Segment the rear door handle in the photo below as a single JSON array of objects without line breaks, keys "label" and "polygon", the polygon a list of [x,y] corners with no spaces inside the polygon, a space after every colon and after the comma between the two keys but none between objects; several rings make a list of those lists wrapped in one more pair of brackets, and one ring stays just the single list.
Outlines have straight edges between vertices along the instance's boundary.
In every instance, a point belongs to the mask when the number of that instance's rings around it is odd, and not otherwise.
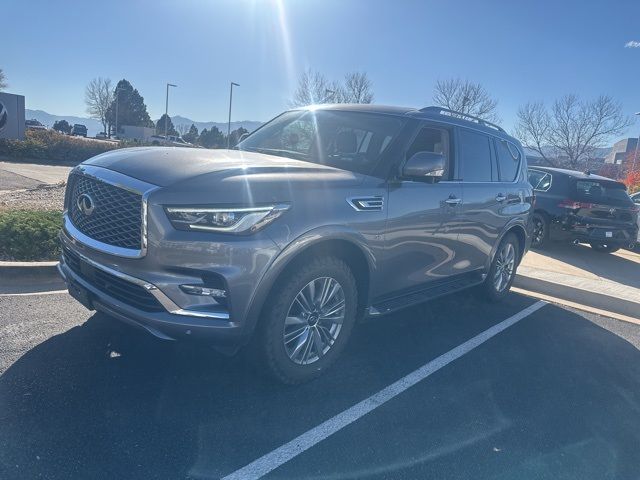
[{"label": "rear door handle", "polygon": [[502,202],[506,200],[507,198],[506,196],[500,193],[495,198],[496,201],[498,202]]},{"label": "rear door handle", "polygon": [[462,199],[458,198],[454,196],[450,196],[449,198],[445,200],[445,204],[446,203],[449,205],[457,205],[461,203]]}]

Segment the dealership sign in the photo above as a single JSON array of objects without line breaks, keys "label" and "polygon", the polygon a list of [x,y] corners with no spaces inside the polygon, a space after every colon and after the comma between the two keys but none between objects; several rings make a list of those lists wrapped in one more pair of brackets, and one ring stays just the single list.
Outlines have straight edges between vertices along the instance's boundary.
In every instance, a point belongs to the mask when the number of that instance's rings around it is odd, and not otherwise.
[{"label": "dealership sign", "polygon": [[24,96],[0,92],[0,139],[20,139],[24,138],[25,124],[25,100]]}]

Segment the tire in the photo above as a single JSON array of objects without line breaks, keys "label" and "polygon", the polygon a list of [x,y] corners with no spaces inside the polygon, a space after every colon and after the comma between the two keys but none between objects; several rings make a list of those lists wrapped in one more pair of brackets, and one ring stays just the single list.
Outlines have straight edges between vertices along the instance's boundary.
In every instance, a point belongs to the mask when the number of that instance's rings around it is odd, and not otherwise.
[{"label": "tire", "polygon": [[[356,282],[351,271],[345,262],[333,257],[320,257],[289,273],[276,284],[274,296],[265,308],[255,337],[258,361],[261,368],[265,368],[271,376],[285,384],[298,384],[317,378],[334,363],[346,345],[355,322],[358,303]],[[309,304],[310,299],[315,297],[315,305],[311,308],[303,309],[303,303]],[[327,293],[325,306],[320,308],[322,293]],[[342,317],[336,325],[332,319]],[[322,312],[328,315],[323,320]]]},{"label": "tire", "polygon": [[[484,298],[492,302],[496,302],[502,300],[508,293],[515,278],[520,252],[519,242],[513,233],[508,233],[502,240],[497,249],[487,276],[482,286]],[[499,268],[502,274],[500,283],[497,282]]]},{"label": "tire", "polygon": [[599,243],[590,243],[591,248],[600,253],[612,253],[617,251],[621,249],[618,247],[611,245]]},{"label": "tire", "polygon": [[541,249],[545,248],[548,244],[549,240],[549,222],[547,218],[544,214],[539,213],[535,213],[532,217],[533,229],[531,245],[531,248],[537,249]]}]

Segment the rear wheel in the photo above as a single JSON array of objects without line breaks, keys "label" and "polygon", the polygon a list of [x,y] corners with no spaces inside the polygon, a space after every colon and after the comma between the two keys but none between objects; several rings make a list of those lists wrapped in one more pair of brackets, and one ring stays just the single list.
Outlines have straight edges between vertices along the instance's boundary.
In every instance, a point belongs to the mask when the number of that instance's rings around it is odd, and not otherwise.
[{"label": "rear wheel", "polygon": [[288,274],[278,286],[275,296],[265,310],[256,338],[262,366],[266,367],[272,376],[284,383],[291,384],[301,383],[319,376],[336,360],[346,345],[355,321],[357,309],[357,289],[355,280],[348,266],[341,260],[331,257],[322,257]]},{"label": "rear wheel", "polygon": [[612,253],[617,251],[621,248],[616,246],[608,244],[602,243],[590,243],[591,247],[597,252],[602,253]]},{"label": "rear wheel", "polygon": [[532,219],[533,229],[532,236],[531,247],[539,249],[544,248],[548,242],[549,236],[549,227],[547,218],[542,214],[538,213],[534,213]]},{"label": "rear wheel", "polygon": [[491,301],[499,301],[507,295],[515,277],[519,255],[519,242],[514,234],[510,233],[504,237],[499,246],[495,255],[487,276],[483,285],[484,292],[487,298]]}]

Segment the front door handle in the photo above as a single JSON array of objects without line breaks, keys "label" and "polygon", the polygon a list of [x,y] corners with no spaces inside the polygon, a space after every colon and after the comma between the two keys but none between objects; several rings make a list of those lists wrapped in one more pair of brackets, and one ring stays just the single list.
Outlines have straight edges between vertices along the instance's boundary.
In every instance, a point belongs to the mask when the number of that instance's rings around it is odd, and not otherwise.
[{"label": "front door handle", "polygon": [[461,203],[462,199],[458,198],[454,196],[450,196],[449,198],[445,200],[445,204],[446,203],[449,205],[457,205]]},{"label": "front door handle", "polygon": [[507,198],[506,196],[500,193],[495,198],[496,201],[498,202],[502,202],[506,200]]}]

